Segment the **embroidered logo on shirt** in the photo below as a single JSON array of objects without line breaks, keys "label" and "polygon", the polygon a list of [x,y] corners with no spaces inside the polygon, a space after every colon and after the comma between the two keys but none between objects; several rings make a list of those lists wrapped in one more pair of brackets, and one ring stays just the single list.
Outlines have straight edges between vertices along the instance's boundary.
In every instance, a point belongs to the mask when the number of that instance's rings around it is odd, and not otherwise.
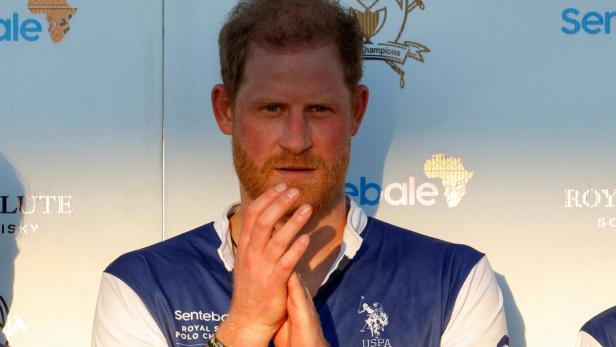
[{"label": "embroidered logo on shirt", "polygon": [[371,305],[364,302],[365,298],[361,295],[361,302],[357,313],[365,313],[366,315],[364,326],[360,331],[361,332],[370,331],[372,337],[379,337],[380,334],[389,323],[389,318],[383,307],[379,302],[375,302]]},{"label": "embroidered logo on shirt", "polygon": [[370,332],[371,338],[362,340],[362,347],[391,347],[389,339],[381,337],[381,333],[385,331],[385,327],[389,324],[389,317],[380,303],[376,302],[372,303],[371,305],[365,302],[365,297],[361,295],[361,301],[358,310],[358,314],[365,314],[364,324],[360,332],[365,333]]},{"label": "embroidered logo on shirt", "polygon": [[219,326],[228,316],[228,314],[221,314],[211,310],[206,310],[184,311],[178,309],[174,311],[174,317],[176,321],[174,336],[176,340],[175,343],[178,346],[201,346],[205,345],[207,341],[213,337]]}]

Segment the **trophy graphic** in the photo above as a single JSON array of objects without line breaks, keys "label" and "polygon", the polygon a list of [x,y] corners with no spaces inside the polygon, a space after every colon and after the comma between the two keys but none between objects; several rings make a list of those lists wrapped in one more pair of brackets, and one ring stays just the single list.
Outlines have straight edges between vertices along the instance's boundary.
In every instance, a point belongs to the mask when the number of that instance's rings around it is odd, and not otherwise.
[{"label": "trophy graphic", "polygon": [[359,23],[365,38],[365,43],[372,44],[370,39],[378,33],[383,27],[386,21],[387,15],[387,8],[385,7],[373,12],[372,9],[379,1],[379,0],[374,1],[369,7],[361,0],[356,1],[366,10],[362,12],[362,11],[356,9],[352,9],[357,17]]},{"label": "trophy graphic", "polygon": [[[424,54],[430,52],[429,48],[420,43],[404,39],[403,35],[410,15],[415,9],[425,10],[424,0],[333,0],[340,3],[344,3],[352,10],[358,21],[365,43],[363,56],[365,60],[379,60],[385,62],[400,78],[400,87],[405,88],[405,72],[403,66],[409,58],[424,63]],[[391,36],[387,41],[379,37],[375,38],[382,30],[384,31],[380,36]],[[400,26],[398,33],[393,29],[397,22]],[[387,20],[393,22],[384,29]],[[372,40],[378,41],[373,44]]]}]

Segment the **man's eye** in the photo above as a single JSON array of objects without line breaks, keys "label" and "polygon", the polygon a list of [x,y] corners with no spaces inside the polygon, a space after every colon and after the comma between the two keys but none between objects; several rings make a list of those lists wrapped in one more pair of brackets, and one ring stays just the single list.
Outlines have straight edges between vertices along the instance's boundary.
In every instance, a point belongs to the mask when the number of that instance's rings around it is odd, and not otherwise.
[{"label": "man's eye", "polygon": [[266,111],[274,113],[279,111],[280,109],[279,105],[275,104],[271,104],[266,106]]},{"label": "man's eye", "polygon": [[316,112],[320,113],[328,111],[326,110],[328,109],[324,106],[320,105],[317,105],[313,106],[313,111]]}]

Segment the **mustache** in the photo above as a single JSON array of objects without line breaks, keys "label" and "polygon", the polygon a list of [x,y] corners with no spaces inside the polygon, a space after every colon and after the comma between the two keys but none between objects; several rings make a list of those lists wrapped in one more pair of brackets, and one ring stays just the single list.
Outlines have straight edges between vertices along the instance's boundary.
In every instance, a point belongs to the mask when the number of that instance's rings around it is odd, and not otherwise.
[{"label": "mustache", "polygon": [[320,156],[309,153],[296,154],[288,152],[283,152],[283,153],[273,156],[267,159],[262,167],[266,170],[278,168],[303,168],[316,169],[321,167],[325,167],[325,160]]}]

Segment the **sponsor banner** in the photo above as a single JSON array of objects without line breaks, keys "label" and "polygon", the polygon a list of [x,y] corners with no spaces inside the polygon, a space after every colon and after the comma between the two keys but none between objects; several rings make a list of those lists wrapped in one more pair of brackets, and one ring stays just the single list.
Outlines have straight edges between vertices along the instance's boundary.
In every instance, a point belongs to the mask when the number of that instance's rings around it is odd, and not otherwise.
[{"label": "sponsor banner", "polygon": [[[339,0],[357,14],[365,41],[363,82],[371,89],[368,111],[358,134],[353,138],[351,160],[344,190],[371,216],[431,236],[473,246],[488,255],[502,290],[511,338],[499,345],[532,346],[572,345],[583,322],[614,304],[615,278],[605,275],[616,266],[615,166],[612,160],[616,127],[612,102],[613,96],[616,8],[603,1],[539,2],[527,7],[515,2],[442,2],[411,0]],[[0,89],[0,329],[0,342],[7,338],[13,346],[88,346],[101,271],[120,254],[166,239],[215,219],[227,205],[239,199],[228,137],[221,135],[211,113],[209,90],[220,81],[217,45],[218,30],[234,1],[161,1],[7,0],[0,2],[0,63],[4,67]],[[357,298],[358,311],[351,310],[363,335],[357,346],[386,346],[390,307],[380,307],[379,298]],[[213,333],[226,313],[204,311],[173,313],[182,323],[177,338],[188,342]],[[55,325],[45,313],[53,312]]]},{"label": "sponsor banner", "polygon": [[[612,214],[605,196],[598,207],[587,207],[596,204],[594,191],[582,197],[587,189],[609,189],[616,178],[610,150],[615,144],[613,134],[616,127],[608,101],[612,99],[610,83],[616,76],[609,68],[616,57],[616,47],[610,44],[615,22],[611,7],[600,0],[565,4],[542,2],[531,6],[482,2],[446,3],[406,0],[340,0],[357,14],[365,38],[363,82],[371,89],[368,111],[358,135],[353,138],[351,160],[344,190],[370,215],[407,228],[446,240],[468,244],[487,254],[501,286],[508,318],[510,339],[501,341],[500,346],[533,346],[572,345],[582,324],[598,312],[615,305],[612,293],[616,282],[604,274],[616,265],[610,248],[616,241],[616,231],[609,227]],[[216,44],[217,32],[233,2],[213,2],[212,9],[196,0],[181,5],[166,3],[167,46],[166,143],[166,230],[171,236],[214,219],[230,203],[239,199],[228,137],[221,135],[210,111],[209,99],[200,97],[220,81]],[[385,345],[387,326],[378,330],[383,319],[364,311],[357,316],[361,323],[372,317],[364,332],[365,346]],[[580,207],[566,207],[566,190],[578,190]],[[205,32],[203,39],[186,40],[185,32]],[[567,306],[569,315],[552,315]],[[370,305],[379,298],[364,298]],[[371,325],[381,336],[371,335]],[[207,12],[209,21],[199,14]]]},{"label": "sponsor banner", "polygon": [[111,1],[97,2],[78,0],[5,0],[0,2],[0,63],[3,67],[0,91],[0,346],[7,342],[12,346],[90,346],[93,316],[102,270],[114,259],[124,252],[162,240],[162,151],[160,143],[162,128],[162,1]]}]

